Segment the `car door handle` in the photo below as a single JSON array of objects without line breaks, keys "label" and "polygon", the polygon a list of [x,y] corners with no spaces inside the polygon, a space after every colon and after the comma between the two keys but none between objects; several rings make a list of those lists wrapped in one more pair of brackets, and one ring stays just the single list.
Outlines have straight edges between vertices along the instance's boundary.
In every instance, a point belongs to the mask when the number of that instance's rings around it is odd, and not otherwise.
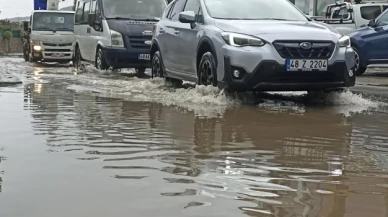
[{"label": "car door handle", "polygon": [[177,31],[176,29],[174,32],[175,35],[178,35],[179,33],[178,29]]}]

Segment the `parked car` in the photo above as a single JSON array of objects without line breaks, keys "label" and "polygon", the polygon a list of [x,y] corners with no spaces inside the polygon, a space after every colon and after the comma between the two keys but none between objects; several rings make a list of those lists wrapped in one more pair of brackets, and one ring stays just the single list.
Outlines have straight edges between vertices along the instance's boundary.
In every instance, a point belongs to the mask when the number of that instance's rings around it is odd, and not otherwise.
[{"label": "parked car", "polygon": [[75,61],[75,66],[79,67],[81,61],[89,62],[95,65],[97,69],[105,70],[111,68],[135,68],[139,74],[144,74],[145,70],[151,66],[150,59],[150,52],[153,26],[160,18],[167,5],[166,0],[79,0],[76,5],[74,32],[76,36]]},{"label": "parked car", "polygon": [[376,18],[370,21],[367,27],[361,28],[354,32],[348,35],[351,37],[352,46],[356,54],[356,65],[355,69],[356,75],[360,75],[364,74],[366,70],[368,65],[379,64],[388,64],[388,11],[386,11]]},{"label": "parked car", "polygon": [[328,90],[352,86],[356,83],[353,71],[355,63],[355,54],[350,45],[350,40],[348,36],[342,36],[333,28],[326,24],[310,20],[295,6],[287,0],[180,0],[176,0],[168,5],[161,19],[155,26],[151,51],[152,65],[152,73],[154,77],[165,77],[171,80],[178,81],[185,80],[195,82],[201,85],[211,85],[238,91],[258,90],[265,91],[287,91]]},{"label": "parked car", "polygon": [[377,3],[376,2],[370,3],[353,4],[346,2],[336,2],[338,3],[328,5],[326,8],[325,16],[321,17],[312,17],[318,21],[322,21],[332,26],[338,30],[341,34],[346,35],[355,30],[362,27],[367,25],[370,20],[374,19],[379,16],[382,12],[388,8],[388,3],[388,1]]}]

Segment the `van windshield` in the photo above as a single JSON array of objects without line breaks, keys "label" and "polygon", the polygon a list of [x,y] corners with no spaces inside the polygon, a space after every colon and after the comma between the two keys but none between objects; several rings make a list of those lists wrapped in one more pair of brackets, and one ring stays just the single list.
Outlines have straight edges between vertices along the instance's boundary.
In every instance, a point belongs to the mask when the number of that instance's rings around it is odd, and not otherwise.
[{"label": "van windshield", "polygon": [[308,21],[305,15],[298,9],[293,4],[286,0],[205,0],[206,9],[211,17],[221,19],[251,20],[285,20],[304,21]]},{"label": "van windshield", "polygon": [[117,18],[115,19],[121,18],[125,19],[152,20],[159,20],[162,16],[167,4],[165,0],[103,0],[103,11],[106,18]]},{"label": "van windshield", "polygon": [[74,14],[70,13],[43,13],[35,12],[33,16],[32,30],[39,31],[73,31],[74,29]]}]

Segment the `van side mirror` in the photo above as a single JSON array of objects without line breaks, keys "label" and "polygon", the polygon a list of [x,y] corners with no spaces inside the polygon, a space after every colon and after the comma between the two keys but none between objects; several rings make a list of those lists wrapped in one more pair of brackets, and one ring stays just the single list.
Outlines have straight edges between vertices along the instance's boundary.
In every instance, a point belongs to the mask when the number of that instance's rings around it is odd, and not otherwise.
[{"label": "van side mirror", "polygon": [[179,14],[179,21],[182,23],[189,23],[191,24],[196,22],[196,16],[194,12],[192,11],[184,11]]},{"label": "van side mirror", "polygon": [[376,27],[376,21],[373,19],[369,21],[368,26],[372,27]]},{"label": "van side mirror", "polygon": [[23,22],[23,30],[26,32],[30,31],[29,30],[29,23],[27,22]]}]

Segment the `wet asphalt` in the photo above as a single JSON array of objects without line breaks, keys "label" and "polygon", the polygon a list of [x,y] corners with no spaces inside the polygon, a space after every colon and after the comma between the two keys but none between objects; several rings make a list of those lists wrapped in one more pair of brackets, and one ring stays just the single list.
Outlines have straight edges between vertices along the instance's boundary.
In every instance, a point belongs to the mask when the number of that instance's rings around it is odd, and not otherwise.
[{"label": "wet asphalt", "polygon": [[72,67],[41,64],[30,64],[16,58],[0,58],[0,71],[5,69],[24,83],[0,88],[0,217],[41,217],[45,216],[68,217],[132,216],[147,217],[215,216],[338,217],[388,216],[388,202],[388,114],[387,103],[388,73],[383,69],[371,69],[357,81],[357,86],[343,93],[310,96],[303,92],[261,93],[225,93],[215,88],[186,84],[182,87],[173,87],[159,79],[138,79],[129,71],[124,71],[120,74],[101,72],[88,66],[84,72],[77,72]]}]

